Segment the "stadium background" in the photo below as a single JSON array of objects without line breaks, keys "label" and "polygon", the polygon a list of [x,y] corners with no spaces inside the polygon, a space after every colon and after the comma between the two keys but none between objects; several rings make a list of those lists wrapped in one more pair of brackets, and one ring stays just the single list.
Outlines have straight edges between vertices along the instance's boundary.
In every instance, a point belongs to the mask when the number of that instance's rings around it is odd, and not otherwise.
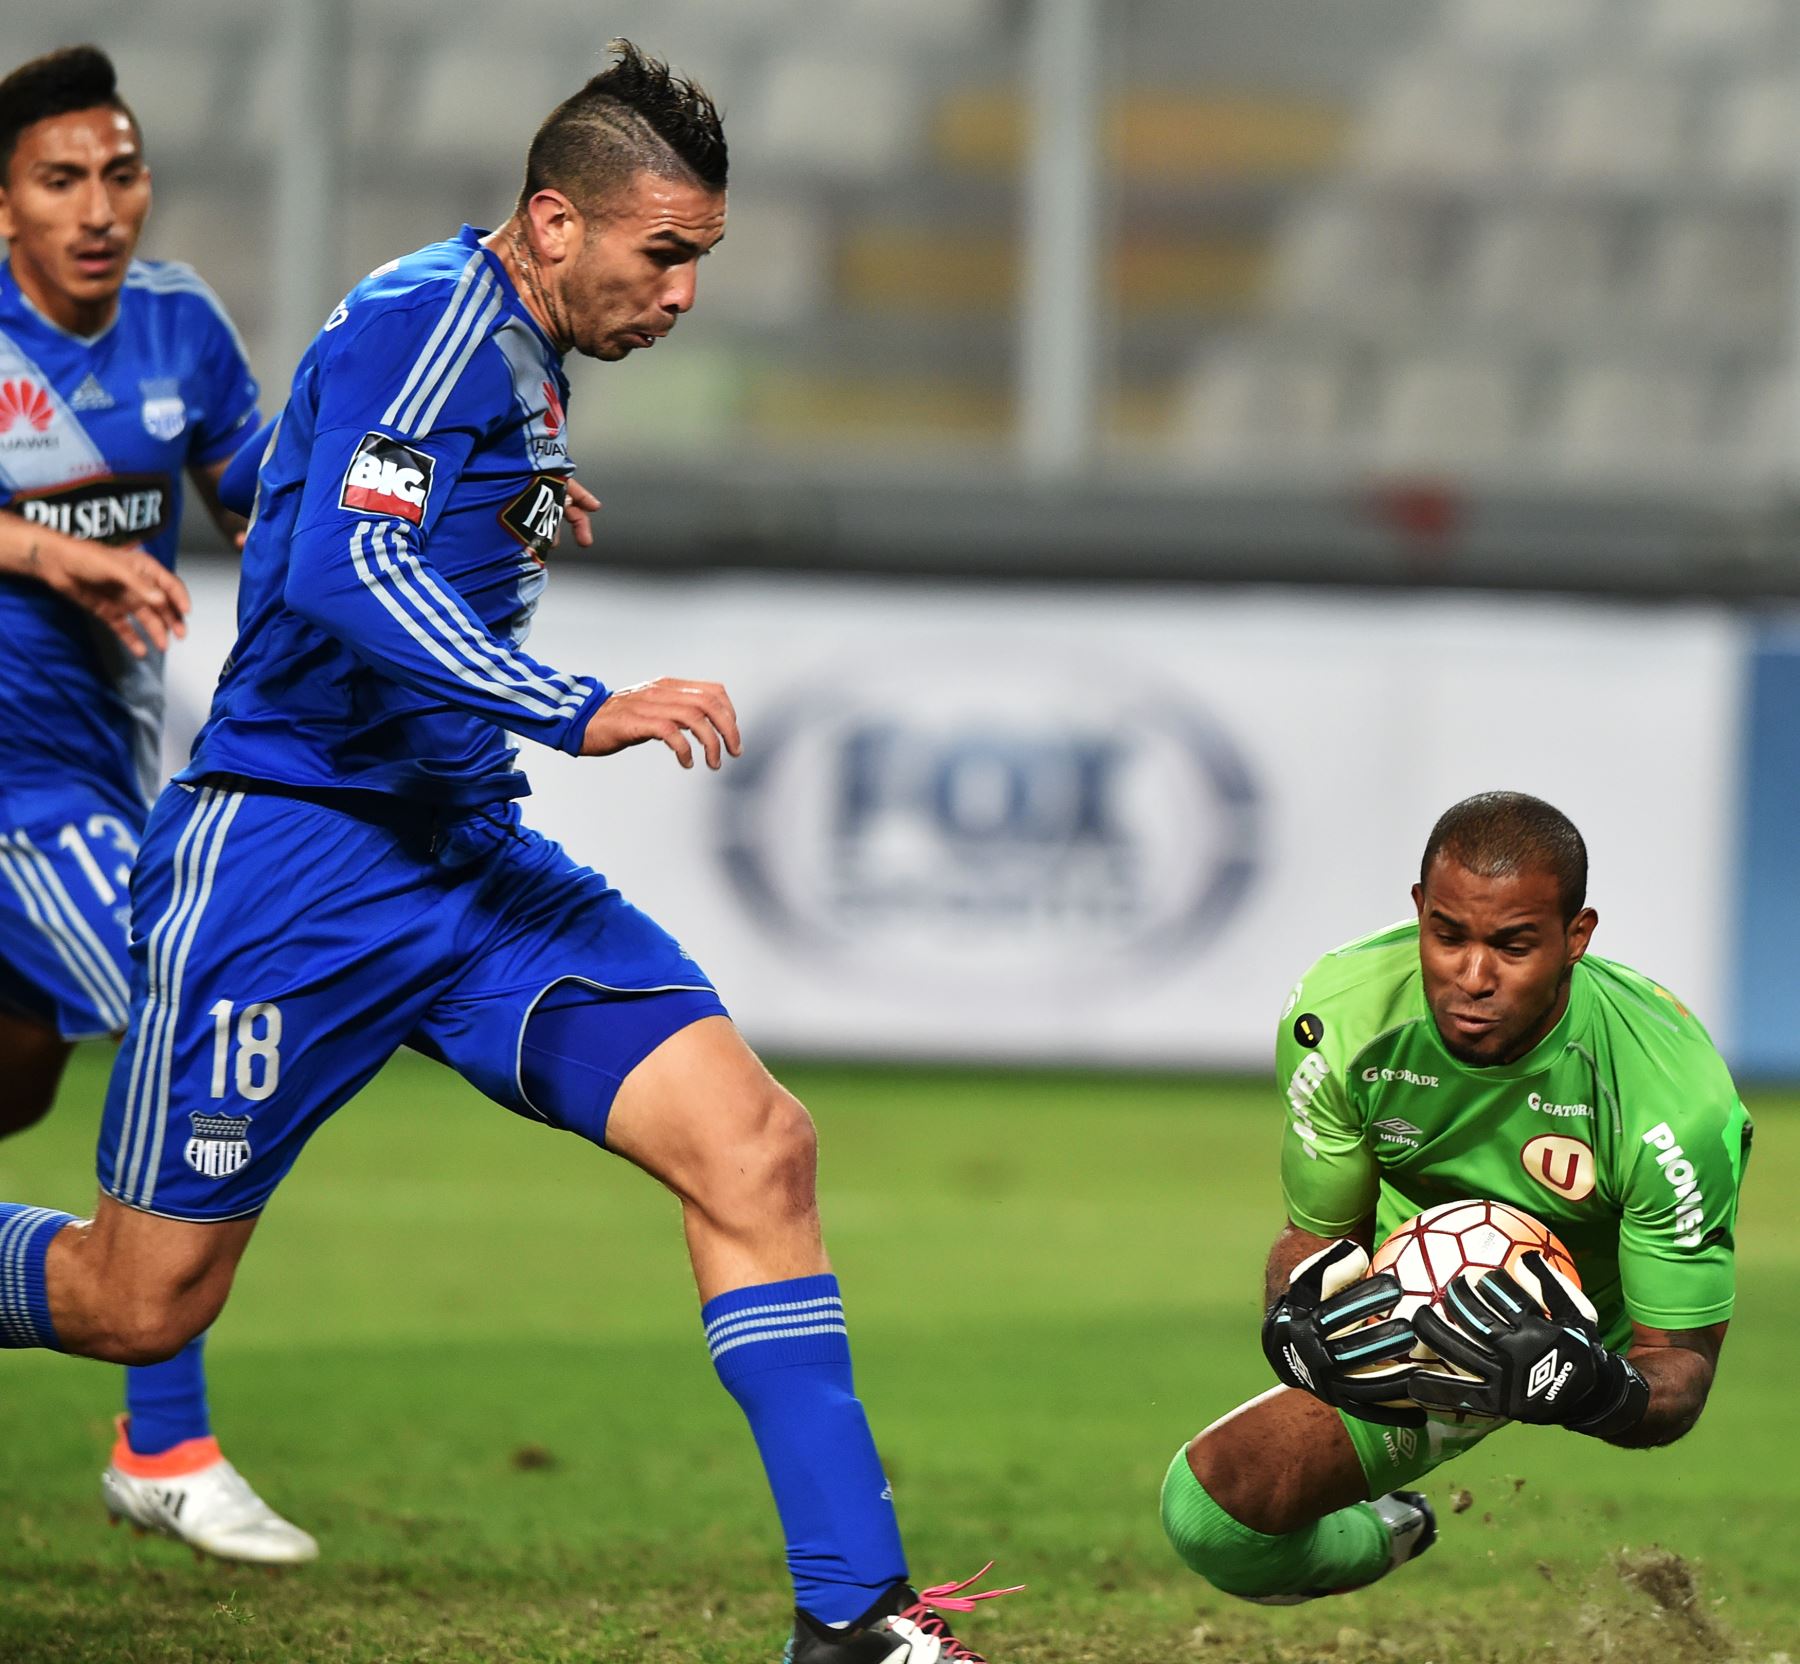
[{"label": "stadium background", "polygon": [[[1474,1457],[1468,1481],[1484,1504],[1515,1468],[1541,1476],[1393,1602],[1250,1620],[1171,1570],[1145,1501],[1175,1440],[1261,1383],[1250,1290],[1275,1215],[1273,1101],[1258,1080],[1287,987],[1321,949],[1400,915],[1430,819],[1466,791],[1517,786],[1557,801],[1589,836],[1603,950],[1652,971],[1689,1000],[1749,1078],[1800,1072],[1800,762],[1795,321],[1800,320],[1800,5],[1778,0],[520,0],[503,9],[462,0],[64,0],[0,19],[0,60],[91,37],[114,53],[157,174],[146,252],[196,265],[241,325],[272,410],[302,346],[349,283],[396,252],[507,213],[532,126],[622,32],[695,74],[721,99],[734,152],[730,228],[674,341],[618,366],[575,368],[570,448],[606,505],[596,551],[560,554],[533,646],[618,684],[671,671],[725,679],[745,721],[746,761],[715,780],[642,751],[597,767],[532,752],[538,820],[683,934],[757,1042],[783,1059],[826,1130],[825,1212],[858,1309],[861,1371],[896,1466],[956,1504],[949,1526],[916,1504],[927,1547],[979,1563],[996,1512],[1048,1604],[983,1626],[1017,1657],[1242,1656],[1410,1655],[1434,1597],[1515,1602],[1419,1658],[1649,1642],[1714,1658],[1800,1630],[1771,1562],[1783,1483],[1772,1386],[1800,1243],[1779,1213],[1792,1106],[1759,1096],[1761,1218],[1720,1402],[1681,1453],[1621,1467],[1608,1452]],[[29,1502],[0,1555],[21,1573],[0,1611],[0,1656],[117,1657],[203,1656],[455,1656],[467,1624],[474,1657],[562,1657],[569,1625],[626,1657],[737,1658],[779,1618],[748,1442],[707,1392],[669,1218],[625,1175],[599,1177],[404,1060],[319,1142],[261,1238],[214,1355],[234,1451],[328,1539],[320,1582],[238,1597],[229,1578],[165,1574],[153,1549],[94,1549],[87,1470],[111,1386],[41,1358],[3,1366],[43,1447],[0,1457]],[[91,1053],[47,1128],[0,1149],[0,1178],[77,1207],[104,1053]],[[231,565],[194,533],[195,636],[171,657],[171,743],[191,733],[230,635]],[[1699,1563],[1727,1618],[1614,1589],[1609,1555],[1657,1537]],[[972,1409],[910,1355],[922,1324],[975,1381],[1052,1348],[1063,1378]],[[452,1615],[422,1639],[357,1581],[366,1564],[398,1565]],[[706,1590],[721,1559],[738,1602],[728,1622],[673,1597],[650,1637],[617,1580]],[[640,1369],[670,1382],[665,1421],[607,1398],[599,1447],[570,1399]],[[705,1471],[743,1519],[728,1531],[681,1489],[679,1453],[717,1434]],[[536,1239],[547,1215],[608,1274],[609,1301]],[[588,1555],[614,1568],[600,1615],[559,1605]],[[489,1265],[531,1266],[532,1293],[476,1282]],[[932,1187],[912,1219],[891,1185]]]}]

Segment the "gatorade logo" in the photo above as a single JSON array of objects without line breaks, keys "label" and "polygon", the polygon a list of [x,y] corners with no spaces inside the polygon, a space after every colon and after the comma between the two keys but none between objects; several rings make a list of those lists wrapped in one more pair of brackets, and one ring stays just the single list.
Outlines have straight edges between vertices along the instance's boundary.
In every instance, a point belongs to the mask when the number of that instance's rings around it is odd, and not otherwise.
[{"label": "gatorade logo", "polygon": [[431,456],[388,436],[369,431],[359,443],[351,459],[340,498],[340,507],[352,512],[390,515],[420,526],[427,508],[434,464]]}]

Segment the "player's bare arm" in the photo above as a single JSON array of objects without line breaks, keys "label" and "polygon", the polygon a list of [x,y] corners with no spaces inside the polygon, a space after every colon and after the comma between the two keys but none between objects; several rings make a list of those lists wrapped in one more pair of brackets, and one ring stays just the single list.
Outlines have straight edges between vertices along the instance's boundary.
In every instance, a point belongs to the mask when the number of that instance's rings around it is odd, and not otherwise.
[{"label": "player's bare arm", "polygon": [[1728,1324],[1722,1323],[1688,1330],[1664,1330],[1635,1323],[1627,1358],[1650,1385],[1649,1405],[1638,1425],[1605,1441],[1626,1448],[1652,1448],[1673,1443],[1696,1425],[1711,1389]]},{"label": "player's bare arm", "polygon": [[653,740],[666,744],[684,769],[693,767],[693,751],[688,735],[699,742],[709,769],[720,769],[724,755],[741,756],[741,742],[734,705],[720,683],[664,678],[615,691],[602,703],[588,722],[580,755],[603,756]]},{"label": "player's bare arm", "polygon": [[171,636],[183,636],[191,598],[182,580],[145,552],[135,548],[116,549],[72,537],[8,514],[0,516],[0,573],[37,580],[107,625],[134,656],[142,657],[151,647],[166,650]]},{"label": "player's bare arm", "polygon": [[[1264,1300],[1265,1310],[1287,1291],[1294,1269],[1304,1260],[1330,1247],[1338,1238],[1322,1237],[1290,1221],[1284,1226],[1272,1245],[1266,1263],[1264,1283]],[[1368,1251],[1373,1245],[1374,1217],[1369,1215],[1345,1235]]]},{"label": "player's bare arm", "polygon": [[227,507],[221,497],[221,483],[234,458],[228,456],[211,463],[192,467],[188,472],[189,479],[214,523],[233,548],[241,550],[248,523],[246,518]]}]

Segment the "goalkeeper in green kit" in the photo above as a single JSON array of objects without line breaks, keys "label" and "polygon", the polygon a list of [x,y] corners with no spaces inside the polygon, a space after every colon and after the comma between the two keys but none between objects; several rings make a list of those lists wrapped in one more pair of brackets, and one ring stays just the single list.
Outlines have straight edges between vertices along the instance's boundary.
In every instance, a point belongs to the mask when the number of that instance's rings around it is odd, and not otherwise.
[{"label": "goalkeeper in green kit", "polygon": [[[1702,1413],[1734,1302],[1734,1216],[1752,1129],[1726,1068],[1702,1026],[1671,994],[1638,972],[1585,953],[1598,920],[1585,903],[1587,852],[1576,827],[1546,802],[1497,791],[1452,806],[1432,830],[1413,895],[1418,918],[1325,955],[1294,990],[1277,1038],[1278,1081],[1288,1112],[1280,1169],[1288,1219],[1267,1259],[1263,1348],[1282,1384],[1211,1424],[1175,1456],[1162,1492],[1164,1526],[1183,1561],[1224,1592],[1281,1605],[1371,1583],[1432,1544],[1436,1522],[1422,1494],[1404,1489],[1508,1420],[1547,1423],[1637,1449],[1678,1440]],[[1415,1213],[1465,1197],[1504,1201],[1542,1220],[1570,1250],[1599,1321],[1592,1321],[1541,1255],[1522,1256],[1543,1302],[1504,1271],[1453,1283],[1445,1299],[1404,1319],[1392,1315],[1401,1290],[1389,1272],[1367,1277],[1367,1250]],[[1444,1362],[1415,1360],[1416,1341]]]}]

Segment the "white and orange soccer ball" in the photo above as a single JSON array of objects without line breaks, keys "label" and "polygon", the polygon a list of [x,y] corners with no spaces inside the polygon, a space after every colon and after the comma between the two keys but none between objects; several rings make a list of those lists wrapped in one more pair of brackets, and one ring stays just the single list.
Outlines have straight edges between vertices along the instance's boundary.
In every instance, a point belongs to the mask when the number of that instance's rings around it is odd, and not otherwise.
[{"label": "white and orange soccer ball", "polygon": [[[1569,1251],[1549,1228],[1523,1210],[1498,1201],[1471,1199],[1438,1205],[1404,1222],[1378,1246],[1371,1262],[1371,1273],[1390,1271],[1404,1291],[1391,1316],[1409,1319],[1422,1306],[1441,1302],[1445,1290],[1459,1275],[1478,1280],[1487,1270],[1504,1269],[1534,1298],[1541,1297],[1533,1276],[1518,1260],[1528,1251],[1539,1250],[1551,1270],[1560,1275],[1573,1290],[1576,1301],[1591,1317],[1594,1309],[1581,1292],[1579,1274]],[[1412,1357],[1458,1374],[1421,1341],[1414,1346]],[[1403,1398],[1390,1402],[1403,1406],[1411,1401]]]}]

